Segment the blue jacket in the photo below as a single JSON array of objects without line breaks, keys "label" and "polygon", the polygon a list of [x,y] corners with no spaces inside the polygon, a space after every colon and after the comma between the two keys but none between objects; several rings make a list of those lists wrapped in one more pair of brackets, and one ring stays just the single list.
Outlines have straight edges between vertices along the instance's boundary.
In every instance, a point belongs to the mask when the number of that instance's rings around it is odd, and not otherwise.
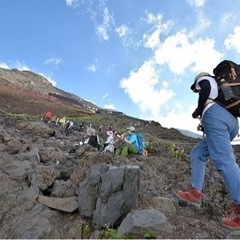
[{"label": "blue jacket", "polygon": [[136,134],[134,133],[129,134],[126,138],[126,139],[130,141],[133,146],[137,149],[139,148]]}]

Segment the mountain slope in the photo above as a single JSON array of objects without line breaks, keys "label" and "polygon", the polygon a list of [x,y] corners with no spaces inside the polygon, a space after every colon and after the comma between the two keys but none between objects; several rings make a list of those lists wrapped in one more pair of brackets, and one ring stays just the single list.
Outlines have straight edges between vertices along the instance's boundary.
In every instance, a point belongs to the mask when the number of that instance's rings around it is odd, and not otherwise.
[{"label": "mountain slope", "polygon": [[[3,88],[1,93],[5,92],[5,96],[8,87],[12,88],[13,92],[13,96],[18,90],[21,95],[24,99],[24,95],[27,96],[34,101],[34,95],[37,95],[38,100],[43,99],[43,102],[50,101],[53,105],[58,102],[60,105],[64,102],[72,108],[76,109],[77,112],[81,111],[86,112],[90,112],[88,113],[95,112],[98,108],[98,106],[75,95],[71,93],[66,92],[60,89],[53,86],[47,79],[42,76],[32,72],[28,71],[20,71],[16,69],[11,70],[0,68],[0,81]],[[58,106],[55,114],[57,115],[61,114],[58,111]],[[47,107],[46,103],[42,104]]]},{"label": "mountain slope", "polygon": [[[21,207],[21,196],[23,187],[28,190],[27,178],[23,176],[21,181],[13,179],[3,171],[4,167],[12,173],[12,168],[16,167],[17,156],[20,157],[22,153],[29,153],[30,149],[35,148],[39,143],[39,150],[44,150],[50,146],[63,153],[63,159],[59,166],[52,165],[56,168],[67,167],[62,169],[63,183],[69,178],[70,174],[66,174],[78,165],[82,172],[82,179],[90,167],[103,162],[108,164],[119,165],[138,165],[141,170],[141,182],[138,209],[158,208],[153,201],[155,197],[163,197],[174,203],[175,215],[168,216],[170,222],[174,227],[174,232],[170,235],[163,235],[163,238],[191,238],[234,238],[234,235],[230,235],[229,231],[221,227],[219,220],[223,215],[230,201],[220,175],[215,169],[211,161],[207,159],[203,204],[201,209],[194,209],[180,205],[173,199],[173,192],[177,190],[183,185],[187,184],[190,175],[189,154],[193,146],[198,143],[200,139],[184,136],[180,130],[163,128],[160,123],[152,121],[151,122],[124,115],[120,113],[112,114],[101,112],[97,114],[92,111],[92,106],[84,107],[80,99],[59,89],[57,90],[40,76],[30,72],[21,72],[14,70],[4,71],[0,69],[0,99],[1,134],[0,155],[0,176],[3,187],[1,189],[0,198],[1,206],[0,211],[4,210],[4,214],[0,214],[0,232],[12,237],[12,231],[25,226],[21,223],[22,219],[29,219],[29,222],[34,222],[36,215],[28,217],[31,210],[27,209],[21,212],[19,220],[15,217]],[[68,155],[73,145],[84,138],[85,131],[79,131],[78,126],[79,121],[85,125],[92,123],[98,131],[99,136],[105,139],[109,124],[120,133],[126,131],[126,128],[132,125],[136,127],[137,131],[142,133],[147,141],[151,141],[152,148],[150,148],[148,159],[137,156],[119,157],[115,155],[105,155],[95,151],[77,155]],[[67,136],[62,132],[62,138],[42,137],[32,134],[33,130],[25,129],[32,124],[40,125],[40,117],[47,110],[51,110],[54,115],[72,117],[76,122],[76,128],[71,136]],[[65,214],[59,213],[58,219],[50,219],[54,233],[65,233],[67,224],[71,224],[74,219],[80,219],[79,213]],[[236,157],[240,156],[239,146],[233,146],[236,151]],[[22,150],[16,156],[16,150],[20,145]],[[51,131],[55,130],[60,131],[56,126],[52,126]],[[24,164],[28,161],[25,159],[18,164]],[[49,209],[54,215],[57,211]],[[50,194],[46,191],[40,194]],[[19,129],[19,125],[26,127]],[[61,234],[54,237],[61,238]],[[18,227],[13,223],[18,222]],[[31,206],[36,202],[30,202]],[[36,229],[35,224],[32,229]]]}]

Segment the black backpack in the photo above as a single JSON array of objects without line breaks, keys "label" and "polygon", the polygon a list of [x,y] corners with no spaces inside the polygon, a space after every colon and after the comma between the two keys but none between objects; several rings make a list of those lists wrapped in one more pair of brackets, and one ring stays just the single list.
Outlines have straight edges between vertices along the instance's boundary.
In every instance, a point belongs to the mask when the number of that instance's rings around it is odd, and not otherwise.
[{"label": "black backpack", "polygon": [[221,62],[214,68],[213,72],[215,76],[215,79],[218,85],[219,89],[218,96],[214,101],[215,101],[226,108],[228,110],[236,117],[240,117],[240,65],[228,60],[225,60]]}]

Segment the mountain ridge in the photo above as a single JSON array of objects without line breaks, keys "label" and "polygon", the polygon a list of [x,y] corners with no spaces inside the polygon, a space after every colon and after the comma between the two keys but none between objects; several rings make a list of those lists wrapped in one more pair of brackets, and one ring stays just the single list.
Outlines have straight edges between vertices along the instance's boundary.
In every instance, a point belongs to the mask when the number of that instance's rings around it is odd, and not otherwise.
[{"label": "mountain ridge", "polygon": [[[39,98],[41,97],[45,99],[51,100],[58,99],[61,103],[61,101],[66,102],[74,107],[79,111],[80,109],[84,112],[91,114],[92,113],[106,113],[110,112],[119,115],[124,115],[121,111],[105,109],[98,106],[89,101],[85,100],[79,96],[75,94],[68,92],[56,87],[44,77],[42,75],[29,71],[25,70],[21,71],[17,69],[8,69],[0,68],[0,80],[2,83],[12,87],[19,87],[19,92],[22,88],[30,91],[34,91],[37,94]],[[177,129],[184,135],[195,138],[201,138],[201,136],[197,134],[187,130],[183,129]],[[61,115],[64,113],[53,111],[56,109],[51,109],[55,115]],[[17,92],[16,88],[14,91]],[[9,103],[11,102],[9,99]],[[40,95],[44,94],[46,95]]]}]

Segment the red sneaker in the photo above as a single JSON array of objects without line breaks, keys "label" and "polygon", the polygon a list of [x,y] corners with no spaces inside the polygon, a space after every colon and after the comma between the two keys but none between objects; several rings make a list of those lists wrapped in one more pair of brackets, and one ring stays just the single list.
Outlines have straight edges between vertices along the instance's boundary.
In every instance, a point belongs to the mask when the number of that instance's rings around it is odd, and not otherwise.
[{"label": "red sneaker", "polygon": [[201,206],[201,202],[203,197],[203,193],[199,190],[196,189],[191,186],[189,186],[187,190],[180,190],[174,193],[175,196],[180,200],[187,203],[188,204],[193,205],[197,207],[199,207]]},{"label": "red sneaker", "polygon": [[230,213],[227,216],[221,219],[222,225],[232,230],[239,230],[240,228],[240,205],[237,205],[233,203],[232,206],[232,207],[231,211],[227,211]]}]

